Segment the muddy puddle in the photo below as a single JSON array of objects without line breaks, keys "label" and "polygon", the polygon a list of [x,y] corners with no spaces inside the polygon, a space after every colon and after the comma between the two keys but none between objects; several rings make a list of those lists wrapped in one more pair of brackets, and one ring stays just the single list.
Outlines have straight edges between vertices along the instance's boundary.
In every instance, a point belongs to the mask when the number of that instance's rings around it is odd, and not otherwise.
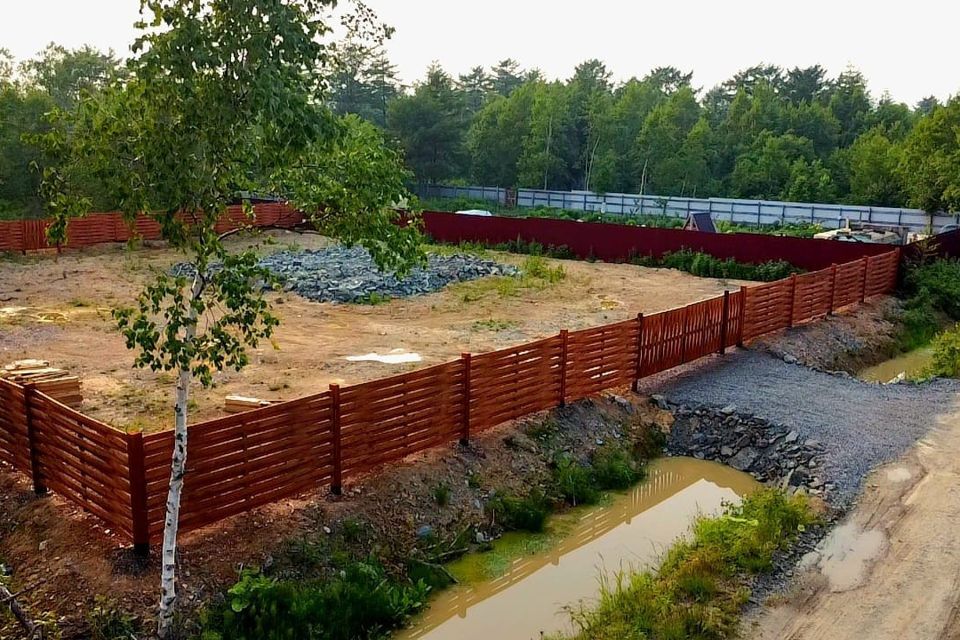
[{"label": "muddy puddle", "polygon": [[547,532],[539,535],[509,533],[494,543],[492,551],[472,554],[448,566],[460,583],[433,596],[429,609],[413,621],[411,627],[394,636],[402,639],[455,640],[488,639],[517,640],[538,639],[544,634],[572,630],[568,610],[591,604],[600,590],[600,580],[613,579],[618,571],[652,566],[679,536],[686,534],[695,516],[716,514],[725,502],[731,502],[760,486],[751,476],[717,463],[685,458],[664,458],[651,463],[648,479],[627,493],[612,495],[604,505],[577,509],[551,519]]},{"label": "muddy puddle", "polygon": [[923,347],[888,360],[862,370],[857,374],[858,378],[870,382],[888,383],[898,378],[902,374],[907,380],[921,377],[932,361],[933,355],[933,347]]}]

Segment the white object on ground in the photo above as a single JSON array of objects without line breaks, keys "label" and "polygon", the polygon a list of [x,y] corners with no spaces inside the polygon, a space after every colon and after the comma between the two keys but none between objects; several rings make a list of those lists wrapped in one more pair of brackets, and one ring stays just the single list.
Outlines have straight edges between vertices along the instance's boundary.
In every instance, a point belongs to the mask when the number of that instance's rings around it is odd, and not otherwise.
[{"label": "white object on ground", "polygon": [[408,352],[403,349],[395,349],[385,354],[371,353],[346,357],[345,359],[352,362],[371,361],[389,364],[394,364],[413,363],[422,361],[420,354]]},{"label": "white object on ground", "polygon": [[455,212],[456,214],[463,215],[467,215],[487,217],[491,217],[494,215],[489,211],[485,210],[473,209],[468,210],[460,210]]}]

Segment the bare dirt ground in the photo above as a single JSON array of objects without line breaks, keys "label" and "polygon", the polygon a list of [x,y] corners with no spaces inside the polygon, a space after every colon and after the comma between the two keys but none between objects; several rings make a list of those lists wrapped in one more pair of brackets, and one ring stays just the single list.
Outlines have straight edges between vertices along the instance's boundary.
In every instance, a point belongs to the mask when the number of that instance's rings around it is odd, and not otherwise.
[{"label": "bare dirt ground", "polygon": [[[741,282],[698,278],[678,271],[611,264],[550,260],[563,265],[568,277],[553,285],[521,289],[505,296],[488,279],[456,284],[430,295],[394,300],[375,306],[314,303],[290,293],[270,294],[282,323],[276,334],[275,348],[267,343],[250,355],[252,363],[242,372],[221,373],[214,388],[196,392],[193,421],[221,415],[224,395],[239,394],[274,400],[291,399],[324,390],[329,383],[352,384],[452,360],[464,352],[482,353],[554,334],[561,329],[580,329],[674,307],[721,294],[725,287],[737,289]],[[164,269],[178,261],[178,253],[168,249],[136,249],[107,245],[56,256],[48,255],[0,260],[0,364],[22,358],[41,358],[81,376],[85,401],[82,411],[118,427],[151,430],[167,427],[173,376],[131,369],[132,355],[113,328],[110,309],[130,304],[154,268]],[[345,356],[404,349],[422,355],[422,363],[394,365],[371,362],[347,362]],[[329,242],[321,237],[278,232],[272,249],[317,248]],[[520,265],[523,256],[491,252],[491,258]],[[234,246],[250,242],[234,238]]]},{"label": "bare dirt ground", "polygon": [[798,578],[789,594],[762,610],[745,624],[744,635],[757,640],[845,639],[868,638],[872,640],[943,639],[960,637],[960,511],[960,401],[940,409],[949,412],[934,430],[898,461],[879,468],[869,477],[867,488],[849,516],[825,541],[819,555],[808,558],[811,567]]}]

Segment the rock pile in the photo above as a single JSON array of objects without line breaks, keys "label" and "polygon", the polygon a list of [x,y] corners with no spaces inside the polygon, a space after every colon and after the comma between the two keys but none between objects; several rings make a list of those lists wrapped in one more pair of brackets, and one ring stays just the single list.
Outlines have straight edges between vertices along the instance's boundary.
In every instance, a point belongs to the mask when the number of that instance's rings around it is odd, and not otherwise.
[{"label": "rock pile", "polygon": [[668,438],[667,449],[671,455],[682,455],[721,462],[752,475],[761,482],[779,484],[792,492],[801,488],[808,493],[828,498],[836,486],[823,475],[824,445],[814,439],[804,439],[794,430],[748,413],[740,413],[733,405],[721,408],[700,407],[694,408],[671,404],[661,396],[653,396],[652,401],[673,413],[675,421]]},{"label": "rock pile", "polygon": [[[323,249],[299,251],[283,251],[263,258],[259,264],[278,277],[284,289],[318,302],[363,302],[425,294],[438,290],[451,283],[467,281],[494,275],[516,275],[517,268],[469,255],[429,255],[426,266],[414,268],[406,277],[399,279],[391,273],[379,271],[369,253],[361,247],[350,248],[334,245]],[[190,274],[189,265],[174,265],[173,274]]]}]

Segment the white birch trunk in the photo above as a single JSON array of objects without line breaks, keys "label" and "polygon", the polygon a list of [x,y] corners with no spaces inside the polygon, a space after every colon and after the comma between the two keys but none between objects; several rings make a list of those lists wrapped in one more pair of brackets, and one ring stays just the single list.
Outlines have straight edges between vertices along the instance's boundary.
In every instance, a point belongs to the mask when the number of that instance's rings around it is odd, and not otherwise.
[{"label": "white birch trunk", "polygon": [[[174,442],[161,556],[161,593],[159,607],[158,634],[161,638],[169,637],[174,620],[176,601],[176,553],[181,495],[183,487],[187,454],[187,416],[190,384],[192,376],[190,368],[180,368],[176,390]],[[196,331],[195,325],[196,313],[192,307],[189,315],[190,323],[185,330],[184,341],[188,344],[194,341]],[[191,302],[200,295],[202,288],[199,278],[193,283]]]}]

